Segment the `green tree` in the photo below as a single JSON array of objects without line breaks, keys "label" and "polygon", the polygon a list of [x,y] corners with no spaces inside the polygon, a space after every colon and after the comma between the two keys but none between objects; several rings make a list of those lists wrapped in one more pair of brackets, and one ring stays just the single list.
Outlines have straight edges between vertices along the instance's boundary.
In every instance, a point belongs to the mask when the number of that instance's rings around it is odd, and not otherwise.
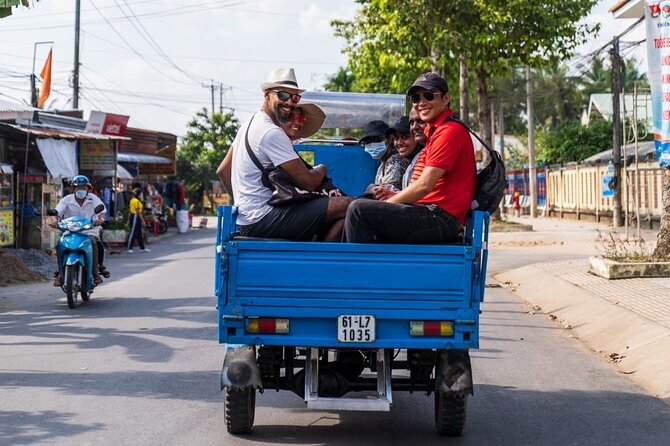
[{"label": "green tree", "polygon": [[612,121],[596,120],[588,126],[584,126],[578,121],[571,121],[560,125],[554,130],[546,130],[537,132],[537,139],[538,161],[545,164],[557,164],[571,162],[579,162],[612,146]]},{"label": "green tree", "polygon": [[223,113],[216,112],[210,116],[205,108],[197,112],[195,117],[188,123],[186,135],[180,139],[176,156],[176,165],[177,175],[185,180],[186,190],[189,197],[189,202],[197,206],[202,206],[200,192],[209,190],[211,180],[216,180],[216,169],[225,156],[239,128],[239,120],[231,113]]},{"label": "green tree", "polygon": [[324,84],[324,88],[326,91],[337,92],[351,92],[354,84],[355,78],[351,70],[345,67],[340,67],[336,73],[328,77],[328,81]]},{"label": "green tree", "polygon": [[361,5],[353,21],[332,23],[337,35],[345,39],[346,44],[343,50],[349,57],[349,65],[355,77],[354,87],[359,91],[382,92],[403,92],[422,71],[433,70],[441,72],[453,86],[459,63],[458,58],[462,55],[475,75],[478,101],[478,122],[484,139],[491,141],[489,91],[489,76],[507,71],[513,66],[522,64],[537,66],[565,58],[591,32],[598,27],[579,23],[597,1],[593,0],[546,0],[542,2],[531,0],[464,0],[460,1],[426,0],[358,0]]}]

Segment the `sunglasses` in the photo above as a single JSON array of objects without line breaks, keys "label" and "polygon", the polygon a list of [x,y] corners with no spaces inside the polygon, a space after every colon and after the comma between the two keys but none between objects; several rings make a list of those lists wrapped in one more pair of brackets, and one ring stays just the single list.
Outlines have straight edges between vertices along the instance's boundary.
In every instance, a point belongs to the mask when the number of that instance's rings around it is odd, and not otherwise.
[{"label": "sunglasses", "polygon": [[416,104],[420,102],[422,96],[426,101],[430,102],[435,99],[435,96],[442,93],[435,93],[431,91],[425,91],[422,93],[414,93],[410,95],[410,99],[412,103]]},{"label": "sunglasses", "polygon": [[270,90],[273,92],[277,94],[277,96],[280,101],[285,102],[291,99],[293,103],[297,103],[301,100],[301,95],[299,94],[293,94],[285,91],[275,90]]},{"label": "sunglasses", "polygon": [[304,124],[307,118],[307,116],[303,113],[301,113],[293,112],[290,119],[292,124],[293,123],[300,124]]}]

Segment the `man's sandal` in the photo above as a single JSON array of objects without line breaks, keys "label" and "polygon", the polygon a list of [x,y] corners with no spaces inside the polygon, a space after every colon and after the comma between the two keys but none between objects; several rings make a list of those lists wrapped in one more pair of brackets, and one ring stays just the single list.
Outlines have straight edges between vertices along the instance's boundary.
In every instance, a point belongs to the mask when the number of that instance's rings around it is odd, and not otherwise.
[{"label": "man's sandal", "polygon": [[99,268],[99,272],[104,278],[108,278],[112,275],[111,274],[104,266],[100,266]]},{"label": "man's sandal", "polygon": [[59,272],[55,272],[57,273],[54,273],[54,279],[53,286],[56,287],[61,287],[62,285]]}]

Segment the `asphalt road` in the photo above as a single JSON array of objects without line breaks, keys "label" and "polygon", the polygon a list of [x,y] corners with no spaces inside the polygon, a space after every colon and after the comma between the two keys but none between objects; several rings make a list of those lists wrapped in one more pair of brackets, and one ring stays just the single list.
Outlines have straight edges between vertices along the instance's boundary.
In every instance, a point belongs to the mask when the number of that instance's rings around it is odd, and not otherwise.
[{"label": "asphalt road", "polygon": [[[377,445],[436,444],[471,445],[670,445],[670,406],[650,396],[544,315],[537,314],[503,288],[489,288],[482,316],[480,349],[472,353],[476,394],[469,400],[467,426],[463,438],[449,439],[434,434],[433,399],[422,394],[394,394],[394,407],[391,413],[342,413],[305,410],[301,398],[289,393],[266,392],[257,398],[256,420],[252,435],[232,438],[225,431],[219,375],[224,349],[217,344],[215,300],[213,296],[213,229],[206,229],[164,238],[151,246],[152,252],[111,256],[107,262],[114,277],[97,289],[90,302],[74,310],[68,310],[63,293],[46,283],[0,289],[0,445],[53,444],[82,445],[249,445]],[[491,254],[491,271],[498,271],[546,256],[538,246],[516,247],[502,246]],[[557,256],[569,255],[554,246]],[[516,236],[493,236],[493,240]]]}]

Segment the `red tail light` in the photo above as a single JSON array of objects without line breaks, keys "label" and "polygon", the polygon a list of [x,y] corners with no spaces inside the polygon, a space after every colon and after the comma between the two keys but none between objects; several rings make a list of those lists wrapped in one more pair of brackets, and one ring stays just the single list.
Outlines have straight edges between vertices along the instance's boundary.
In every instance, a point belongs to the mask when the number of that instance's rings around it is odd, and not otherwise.
[{"label": "red tail light", "polygon": [[410,321],[409,328],[410,336],[417,336],[450,337],[454,334],[452,321]]},{"label": "red tail light", "polygon": [[276,334],[289,334],[290,319],[272,318],[247,318],[245,321],[245,331],[249,333]]}]

